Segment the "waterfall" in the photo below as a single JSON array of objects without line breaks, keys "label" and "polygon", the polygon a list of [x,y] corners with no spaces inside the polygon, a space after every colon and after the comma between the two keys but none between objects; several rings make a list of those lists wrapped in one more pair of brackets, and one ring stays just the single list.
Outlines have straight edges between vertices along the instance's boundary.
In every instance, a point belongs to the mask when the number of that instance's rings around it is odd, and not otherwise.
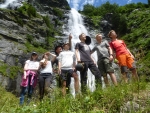
[{"label": "waterfall", "polygon": [[[79,36],[81,33],[85,33],[88,36],[90,36],[85,26],[84,25],[83,18],[82,20],[82,15],[76,11],[76,10],[72,8],[69,14],[69,18],[67,26],[68,27],[67,30],[65,28],[63,32],[64,32],[68,37],[71,32],[72,38],[72,51],[75,51],[75,44],[78,42],[80,42],[79,37]],[[88,77],[87,82],[88,88],[91,89],[89,90],[93,92],[95,89],[95,77],[90,71],[89,69],[88,72]],[[71,78],[71,82],[70,86],[71,92],[74,96],[75,94],[75,92],[73,86],[74,88],[74,80],[75,79]],[[91,45],[90,43],[90,48],[92,49],[94,44],[93,43],[93,39]],[[94,52],[93,56],[95,60],[97,60],[96,55]],[[77,72],[79,76],[79,80],[80,79],[80,75],[79,72]]]},{"label": "waterfall", "polygon": [[25,0],[4,0],[6,1],[2,4],[0,4],[0,8],[7,8],[9,5],[12,9],[13,8],[23,5],[22,4],[21,2]]}]

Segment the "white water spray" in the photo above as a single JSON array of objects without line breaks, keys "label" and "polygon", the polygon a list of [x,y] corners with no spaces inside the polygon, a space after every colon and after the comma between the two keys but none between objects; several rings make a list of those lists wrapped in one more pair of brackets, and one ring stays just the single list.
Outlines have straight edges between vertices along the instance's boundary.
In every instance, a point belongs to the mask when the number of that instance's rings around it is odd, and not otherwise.
[{"label": "white water spray", "polygon": [[[69,14],[68,27],[68,31],[64,31],[65,34],[68,35],[71,33],[72,37],[72,49],[74,52],[75,44],[78,42],[80,42],[79,37],[80,34],[83,33],[87,35],[88,37],[89,35],[89,34],[85,26],[84,25],[83,20],[81,14],[79,14],[76,10],[72,8]],[[88,70],[88,75],[87,84],[89,88],[92,92],[95,90],[95,76],[91,74],[93,73],[90,72],[90,70]],[[71,83],[70,87],[72,88],[70,88],[73,95],[75,95],[74,86],[74,80],[75,79],[71,78]],[[91,50],[93,47],[92,45],[95,45],[93,44],[93,40],[90,46]],[[97,54],[93,54],[93,56],[95,59],[96,60],[97,60],[96,55]],[[79,76],[79,71],[78,74]]]},{"label": "white water spray", "polygon": [[25,0],[4,0],[6,1],[2,4],[0,4],[0,8],[7,8],[10,4],[11,6],[12,7],[16,7],[21,5],[22,3],[21,2]]}]

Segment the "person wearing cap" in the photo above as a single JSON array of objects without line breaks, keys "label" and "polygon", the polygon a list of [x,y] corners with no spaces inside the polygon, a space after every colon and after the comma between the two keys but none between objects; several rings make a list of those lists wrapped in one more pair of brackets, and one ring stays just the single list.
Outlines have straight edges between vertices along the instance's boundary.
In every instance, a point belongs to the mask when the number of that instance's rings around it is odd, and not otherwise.
[{"label": "person wearing cap", "polygon": [[62,86],[62,93],[64,97],[66,94],[66,88],[69,88],[70,83],[72,75],[74,77],[75,81],[75,93],[78,93],[79,87],[79,83],[78,76],[75,71],[75,69],[76,61],[74,52],[73,52],[69,50],[70,47],[69,44],[70,46],[69,42],[65,42],[63,45],[63,50],[59,55],[58,57],[59,61],[58,67],[60,76],[61,76]]},{"label": "person wearing cap", "polygon": [[111,39],[110,46],[114,51],[116,59],[119,61],[119,64],[121,68],[121,72],[123,76],[122,77],[125,83],[129,82],[128,81],[127,72],[127,68],[131,70],[132,74],[132,76],[133,80],[138,81],[138,79],[139,79],[137,74],[136,67],[134,59],[134,57],[130,51],[127,47],[124,41],[122,40],[117,39],[117,35],[115,31],[113,30],[112,30],[108,33],[108,37]]},{"label": "person wearing cap", "polygon": [[44,54],[41,61],[40,60],[39,72],[40,70],[39,82],[39,86],[40,100],[42,100],[44,96],[44,92],[45,94],[44,90],[46,89],[48,92],[49,93],[51,82],[49,81],[52,81],[52,75],[53,73],[51,61],[49,59],[51,55],[52,57],[52,62],[56,57],[57,56],[49,52],[48,52],[44,53]]},{"label": "person wearing cap", "polygon": [[108,86],[109,84],[107,74],[109,74],[112,81],[114,85],[117,85],[117,82],[116,77],[114,73],[114,68],[112,66],[113,56],[113,52],[107,40],[102,40],[102,36],[99,32],[99,34],[97,34],[95,38],[96,38],[97,43],[95,47],[93,48],[91,53],[94,53],[96,50],[97,54],[98,62],[97,60],[98,67],[104,79],[105,85]]},{"label": "person wearing cap", "polygon": [[61,87],[61,83],[59,74],[58,73],[58,57],[57,59],[58,55],[59,57],[60,51],[61,53],[63,48],[62,45],[57,45],[54,50],[56,57],[54,61],[52,61],[53,73],[54,71],[53,76],[53,81],[51,82],[56,82],[56,85],[59,87]]},{"label": "person wearing cap", "polygon": [[21,83],[21,87],[20,100],[20,104],[21,106],[24,102],[24,97],[27,91],[28,91],[28,103],[29,103],[32,96],[33,90],[36,85],[37,81],[37,71],[39,67],[39,62],[37,61],[38,57],[37,53],[36,52],[32,52],[31,55],[30,59],[25,62],[24,68],[24,72]]},{"label": "person wearing cap", "polygon": [[[84,68],[81,72],[80,70],[81,88],[81,90],[82,92],[86,90],[87,82],[87,75],[88,67],[94,76],[95,74],[96,82],[96,86],[100,85],[100,86],[102,85],[101,78],[101,74],[98,68],[97,68],[95,63],[91,55],[91,50],[89,46],[89,45],[86,44],[87,40],[86,42],[86,35],[83,33],[79,35],[79,38],[81,42],[80,43],[76,43],[75,48],[75,52],[78,64],[79,63],[81,62],[84,63]],[[89,42],[88,44],[90,44]]]}]

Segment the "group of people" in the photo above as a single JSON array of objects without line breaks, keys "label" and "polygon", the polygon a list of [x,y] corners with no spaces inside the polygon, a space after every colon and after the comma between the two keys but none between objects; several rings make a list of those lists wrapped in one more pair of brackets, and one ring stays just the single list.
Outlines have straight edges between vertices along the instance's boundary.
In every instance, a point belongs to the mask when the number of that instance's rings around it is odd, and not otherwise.
[{"label": "group of people", "polygon": [[[136,71],[136,67],[134,59],[134,57],[126,46],[126,45],[123,40],[121,40],[117,39],[117,35],[115,31],[111,30],[108,34],[108,38],[109,36],[111,40],[111,42],[106,41],[108,40],[103,40],[102,35],[100,33],[95,36],[97,43],[94,48],[91,49],[89,46],[90,43],[87,43],[87,36],[83,33],[79,35],[80,42],[75,44],[75,52],[71,51],[71,41],[72,37],[73,36],[69,35],[69,41],[65,42],[63,45],[57,46],[55,48],[55,55],[50,52],[45,52],[40,62],[37,61],[38,56],[36,52],[31,53],[31,58],[25,62],[24,71],[24,73],[22,79],[21,86],[22,86],[20,98],[20,104],[22,105],[24,101],[24,97],[27,90],[28,92],[28,102],[29,104],[32,94],[33,90],[36,85],[37,81],[37,77],[38,77],[39,89],[40,100],[42,100],[44,96],[44,94],[45,88],[49,88],[53,80],[53,76],[57,76],[57,83],[60,88],[61,86],[62,94],[64,97],[70,86],[71,78],[72,76],[74,80],[75,94],[79,94],[79,77],[76,71],[80,71],[81,90],[81,94],[82,93],[86,92],[87,88],[87,73],[89,68],[90,70],[95,77],[96,88],[97,87],[102,87],[102,77],[104,78],[105,86],[109,86],[108,78],[107,75],[109,74],[112,81],[115,86],[118,84],[114,73],[114,69],[112,65],[114,59],[117,59],[119,65],[121,70],[123,80],[126,84],[128,82],[127,71],[128,68],[132,71],[133,77],[134,80],[138,81],[138,76]],[[95,61],[92,57],[92,52],[93,54],[96,50],[97,54],[97,59],[98,57],[97,64]],[[82,65],[79,70],[79,64]],[[54,69],[54,65],[55,63],[55,67]]]}]

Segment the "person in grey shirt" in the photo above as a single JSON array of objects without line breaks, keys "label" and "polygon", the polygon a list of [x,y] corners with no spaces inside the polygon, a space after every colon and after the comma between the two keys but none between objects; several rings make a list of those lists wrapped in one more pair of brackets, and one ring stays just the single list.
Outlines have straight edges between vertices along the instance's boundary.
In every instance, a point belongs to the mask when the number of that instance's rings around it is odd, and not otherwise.
[{"label": "person in grey shirt", "polygon": [[104,79],[104,81],[107,87],[109,84],[107,74],[109,74],[112,81],[114,85],[117,85],[117,82],[116,77],[114,73],[114,70],[112,66],[113,56],[113,52],[110,46],[109,45],[108,41],[106,40],[102,40],[102,36],[101,34],[97,34],[95,38],[96,38],[97,43],[96,45],[92,50],[91,54],[95,52],[96,50],[97,52],[98,62],[97,60],[98,67]]}]

